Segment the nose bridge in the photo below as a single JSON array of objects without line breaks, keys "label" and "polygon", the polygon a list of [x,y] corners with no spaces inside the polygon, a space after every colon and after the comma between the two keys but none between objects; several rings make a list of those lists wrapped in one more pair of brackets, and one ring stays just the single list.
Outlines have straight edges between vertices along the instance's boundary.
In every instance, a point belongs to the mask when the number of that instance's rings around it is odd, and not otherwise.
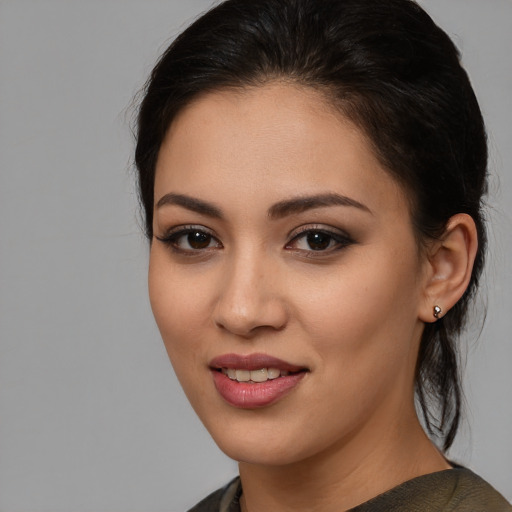
[{"label": "nose bridge", "polygon": [[215,315],[215,321],[218,326],[235,334],[243,336],[250,336],[259,327],[269,327],[277,330],[282,328],[286,321],[286,313],[284,304],[278,290],[278,276],[272,260],[262,247],[248,244],[233,252],[232,256],[226,260]]}]

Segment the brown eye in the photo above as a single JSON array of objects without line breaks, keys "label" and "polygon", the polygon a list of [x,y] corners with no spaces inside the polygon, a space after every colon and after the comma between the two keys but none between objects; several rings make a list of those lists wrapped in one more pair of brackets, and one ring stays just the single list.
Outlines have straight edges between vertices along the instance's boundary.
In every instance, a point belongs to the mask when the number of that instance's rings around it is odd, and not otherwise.
[{"label": "brown eye", "polygon": [[206,233],[199,231],[195,231],[187,234],[187,241],[189,246],[193,249],[204,249],[210,246],[212,240],[212,236]]},{"label": "brown eye", "polygon": [[163,237],[155,237],[161,242],[169,246],[178,252],[185,254],[192,255],[208,249],[218,249],[222,248],[222,243],[212,234],[208,230],[201,228],[197,228],[193,226],[183,226],[177,228],[167,235]]},{"label": "brown eye", "polygon": [[316,228],[312,227],[302,231],[295,235],[289,243],[284,247],[287,249],[300,251],[306,253],[325,253],[326,255],[349,246],[355,243],[347,234],[330,229],[324,228]]},{"label": "brown eye", "polygon": [[315,251],[319,251],[327,249],[330,245],[332,241],[332,236],[326,233],[320,232],[311,232],[307,234],[306,240],[308,245],[311,250]]}]

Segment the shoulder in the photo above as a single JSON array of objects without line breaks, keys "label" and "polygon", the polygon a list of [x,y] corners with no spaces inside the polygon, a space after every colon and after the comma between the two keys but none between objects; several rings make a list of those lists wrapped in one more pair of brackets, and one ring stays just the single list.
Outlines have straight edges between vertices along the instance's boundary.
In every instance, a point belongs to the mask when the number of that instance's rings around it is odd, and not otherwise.
[{"label": "shoulder", "polygon": [[499,492],[483,479],[468,469],[464,468],[457,468],[450,471],[454,472],[453,478],[455,486],[454,493],[450,501],[451,508],[449,510],[460,512],[470,512],[474,511],[491,512],[512,512],[512,507]]},{"label": "shoulder", "polygon": [[[470,470],[460,467],[425,475],[408,481],[354,508],[350,512],[512,512],[512,506],[488,483]],[[239,478],[234,478],[230,483],[206,497],[188,512],[240,512],[239,500],[242,490]]]},{"label": "shoulder", "polygon": [[241,486],[239,476],[223,487],[213,492],[188,511],[189,512],[240,512],[239,499],[241,492]]},{"label": "shoulder", "polygon": [[351,512],[378,512],[382,511],[391,512],[512,512],[512,506],[490,484],[468,469],[460,467],[425,475],[408,481],[373,499],[366,503],[354,508]]}]

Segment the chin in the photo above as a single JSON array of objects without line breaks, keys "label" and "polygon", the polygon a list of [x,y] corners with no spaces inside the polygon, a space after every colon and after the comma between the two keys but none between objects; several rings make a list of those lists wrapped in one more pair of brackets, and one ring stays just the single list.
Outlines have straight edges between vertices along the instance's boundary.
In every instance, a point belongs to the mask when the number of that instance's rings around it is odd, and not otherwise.
[{"label": "chin", "polygon": [[242,439],[235,442],[231,440],[224,443],[221,442],[217,443],[220,449],[229,457],[235,461],[254,465],[267,466],[281,466],[295,463],[303,459],[303,454],[299,453],[291,447],[283,446],[282,443],[278,444],[256,441],[247,442],[247,440]]},{"label": "chin", "polygon": [[229,429],[225,425],[206,426],[217,445],[227,456],[236,461],[250,464],[268,466],[282,466],[299,462],[306,459],[323,450],[326,446],[320,446],[317,439],[308,440],[303,429],[285,429],[282,422],[259,422],[254,417],[254,425],[250,426],[244,421],[237,423],[232,420]]}]

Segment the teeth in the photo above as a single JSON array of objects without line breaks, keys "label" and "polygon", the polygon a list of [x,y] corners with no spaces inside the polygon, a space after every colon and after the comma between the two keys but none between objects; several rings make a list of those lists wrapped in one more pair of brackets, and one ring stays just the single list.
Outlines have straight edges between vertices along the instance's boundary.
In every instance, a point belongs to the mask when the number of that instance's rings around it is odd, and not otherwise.
[{"label": "teeth", "polygon": [[283,370],[282,371],[276,368],[263,368],[251,371],[247,370],[228,368],[222,368],[222,373],[232,380],[236,380],[240,382],[253,382],[258,383],[276,379],[276,378],[290,375],[290,372]]},{"label": "teeth", "polygon": [[240,382],[248,382],[250,379],[251,381],[251,372],[247,370],[238,370],[237,368],[236,373],[236,380],[238,380]]},{"label": "teeth", "polygon": [[266,368],[261,368],[263,369],[251,371],[250,374],[250,379],[254,382],[263,382],[267,381],[268,376],[268,372]]},{"label": "teeth", "polygon": [[281,372],[279,369],[273,368],[269,368],[267,371],[268,379],[274,379],[278,378],[281,374]]}]

